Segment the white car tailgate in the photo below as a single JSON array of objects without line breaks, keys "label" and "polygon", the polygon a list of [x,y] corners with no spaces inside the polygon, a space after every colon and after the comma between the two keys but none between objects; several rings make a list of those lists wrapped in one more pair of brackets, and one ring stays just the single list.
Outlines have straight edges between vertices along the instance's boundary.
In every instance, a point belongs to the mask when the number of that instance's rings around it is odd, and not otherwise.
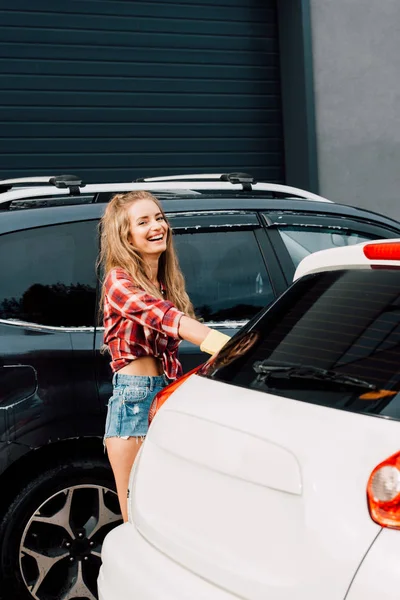
[{"label": "white car tailgate", "polygon": [[336,600],[344,598],[356,570],[380,529],[369,517],[366,500],[366,486],[371,471],[380,462],[398,450],[400,423],[376,417],[360,415],[297,401],[193,376],[178,389],[159,412],[150,428],[136,472],[132,508],[134,522],[144,537],[167,555],[197,574],[242,598],[250,600],[304,600]]}]

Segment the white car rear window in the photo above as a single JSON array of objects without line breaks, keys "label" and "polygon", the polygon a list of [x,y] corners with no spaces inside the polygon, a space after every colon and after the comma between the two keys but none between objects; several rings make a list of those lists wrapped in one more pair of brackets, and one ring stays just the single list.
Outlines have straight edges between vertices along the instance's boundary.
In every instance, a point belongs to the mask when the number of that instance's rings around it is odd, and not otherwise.
[{"label": "white car rear window", "polygon": [[219,354],[218,358],[206,371],[208,376],[235,385],[267,392],[302,401],[355,412],[400,419],[400,269],[345,270],[321,273],[300,279],[261,318],[256,318]]}]

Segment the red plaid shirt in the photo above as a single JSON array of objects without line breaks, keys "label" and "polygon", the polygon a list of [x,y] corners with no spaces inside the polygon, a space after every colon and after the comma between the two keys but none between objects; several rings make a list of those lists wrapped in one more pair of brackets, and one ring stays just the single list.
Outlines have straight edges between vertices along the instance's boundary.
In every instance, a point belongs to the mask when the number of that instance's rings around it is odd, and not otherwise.
[{"label": "red plaid shirt", "polygon": [[115,268],[108,273],[105,280],[104,322],[105,329],[104,343],[108,345],[112,357],[111,368],[115,372],[125,366],[134,359],[145,356],[154,356],[162,359],[164,371],[168,378],[174,379],[182,374],[182,368],[177,356],[179,342],[178,327],[183,313],[177,310],[171,302],[153,297],[136,285],[131,277],[122,268]]}]

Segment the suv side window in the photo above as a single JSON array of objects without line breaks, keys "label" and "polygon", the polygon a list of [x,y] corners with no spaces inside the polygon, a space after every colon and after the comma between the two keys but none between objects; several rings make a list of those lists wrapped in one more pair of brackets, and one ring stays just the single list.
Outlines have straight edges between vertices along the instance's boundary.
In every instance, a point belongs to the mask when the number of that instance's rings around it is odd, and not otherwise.
[{"label": "suv side window", "polygon": [[196,315],[208,322],[240,321],[249,319],[265,306],[275,300],[271,284],[254,232],[250,230],[232,230],[198,230],[194,233],[175,233],[174,239],[181,267],[185,277],[187,291],[195,309]]},{"label": "suv side window", "polygon": [[49,326],[93,326],[96,300],[96,276],[95,265],[97,254],[97,221],[86,221],[36,228],[4,234],[0,238],[0,269],[1,277],[0,300],[0,319],[15,320]]},{"label": "suv side window", "polygon": [[298,227],[294,226],[286,226],[279,229],[280,235],[290,255],[295,267],[297,267],[301,260],[310,254],[318,251],[336,247],[348,246],[374,239],[376,236],[349,230],[336,230],[328,228],[307,226]]}]

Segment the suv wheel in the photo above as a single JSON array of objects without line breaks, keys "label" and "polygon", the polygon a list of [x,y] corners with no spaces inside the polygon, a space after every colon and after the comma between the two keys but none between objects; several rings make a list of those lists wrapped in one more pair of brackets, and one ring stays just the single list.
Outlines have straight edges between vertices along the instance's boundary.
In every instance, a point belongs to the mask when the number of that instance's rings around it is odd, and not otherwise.
[{"label": "suv wheel", "polygon": [[100,565],[101,548],[105,535],[122,521],[112,473],[105,460],[73,459],[70,463],[47,469],[29,482],[13,501],[0,525],[0,589],[7,593],[6,598],[17,598],[21,600],[71,600],[75,598],[93,600],[97,599],[97,578]]}]

